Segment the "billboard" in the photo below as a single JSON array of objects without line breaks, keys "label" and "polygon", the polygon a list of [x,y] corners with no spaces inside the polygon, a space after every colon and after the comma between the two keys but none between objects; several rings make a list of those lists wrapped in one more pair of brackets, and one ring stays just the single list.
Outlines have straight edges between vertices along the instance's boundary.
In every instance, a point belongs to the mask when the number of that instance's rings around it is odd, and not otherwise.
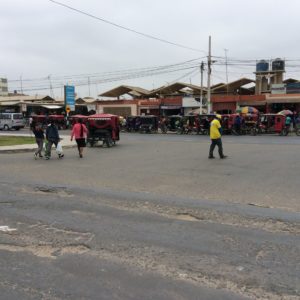
[{"label": "billboard", "polygon": [[[200,97],[184,97],[182,101],[182,107],[199,107],[200,105]],[[202,104],[202,105],[206,105],[206,99],[203,95]]]},{"label": "billboard", "polygon": [[68,86],[64,86],[64,96],[66,111],[75,111],[75,88],[74,86],[70,86],[66,85]]}]

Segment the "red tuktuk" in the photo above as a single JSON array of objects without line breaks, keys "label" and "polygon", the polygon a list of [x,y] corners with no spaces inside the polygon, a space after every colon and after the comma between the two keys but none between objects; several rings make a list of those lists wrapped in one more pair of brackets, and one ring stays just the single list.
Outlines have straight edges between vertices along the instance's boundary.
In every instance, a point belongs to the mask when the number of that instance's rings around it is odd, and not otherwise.
[{"label": "red tuktuk", "polygon": [[42,125],[43,127],[47,125],[47,116],[45,115],[31,115],[33,122],[36,124]]},{"label": "red tuktuk", "polygon": [[259,119],[259,115],[257,114],[231,114],[227,115],[223,115],[221,120],[224,120],[224,125],[226,124],[225,128],[227,129],[225,130],[234,134],[237,134],[235,127],[235,124],[237,116],[240,116],[241,118],[240,130],[240,134],[255,134],[256,132],[255,128],[257,128],[258,123]]},{"label": "red tuktuk", "polygon": [[259,133],[274,133],[283,134],[283,132],[285,129],[285,123],[286,117],[285,115],[277,114],[273,114],[269,113],[271,114],[264,114],[260,116],[260,122],[258,130]]},{"label": "red tuktuk", "polygon": [[49,115],[48,117],[48,121],[49,121],[53,120],[56,125],[57,125],[58,129],[66,129],[67,125],[66,127],[66,120],[64,115]]},{"label": "red tuktuk", "polygon": [[88,116],[87,121],[87,125],[89,132],[87,140],[92,148],[98,141],[102,141],[108,148],[115,144],[116,141],[119,141],[120,137],[120,131],[119,116],[110,114],[96,114]]},{"label": "red tuktuk", "polygon": [[85,125],[87,122],[87,120],[89,116],[77,114],[78,115],[75,115],[69,116],[70,125],[73,126],[80,118]]}]

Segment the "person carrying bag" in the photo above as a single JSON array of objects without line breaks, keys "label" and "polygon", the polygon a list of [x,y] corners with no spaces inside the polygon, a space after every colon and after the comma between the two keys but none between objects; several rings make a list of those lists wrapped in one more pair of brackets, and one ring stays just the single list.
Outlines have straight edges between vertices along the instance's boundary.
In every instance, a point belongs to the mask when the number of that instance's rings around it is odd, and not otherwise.
[{"label": "person carrying bag", "polygon": [[[47,146],[45,155],[45,159],[48,160],[50,159],[51,155],[51,150],[53,143],[55,146],[57,150],[58,145],[60,141],[58,130],[53,120],[51,120],[51,122],[48,126],[46,130],[46,134]],[[59,158],[63,158],[64,156],[64,154],[60,152],[57,151],[58,157]]]}]

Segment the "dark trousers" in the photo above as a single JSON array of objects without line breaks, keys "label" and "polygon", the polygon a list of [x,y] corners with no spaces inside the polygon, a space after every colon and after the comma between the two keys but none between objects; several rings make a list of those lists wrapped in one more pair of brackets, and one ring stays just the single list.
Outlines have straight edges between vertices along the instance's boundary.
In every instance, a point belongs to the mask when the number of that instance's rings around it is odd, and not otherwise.
[{"label": "dark trousers", "polygon": [[48,142],[47,147],[45,152],[45,156],[47,157],[51,157],[51,149],[53,144],[55,145],[55,149],[56,148],[59,141],[60,140],[55,140],[49,139]]},{"label": "dark trousers", "polygon": [[219,156],[222,157],[224,156],[223,151],[222,142],[221,138],[217,139],[211,139],[211,143],[209,151],[209,157],[213,157],[213,154],[216,144],[218,147]]},{"label": "dark trousers", "polygon": [[38,146],[38,148],[35,153],[36,155],[39,154],[39,156],[42,156],[42,152],[43,148],[44,139],[40,138],[36,138],[36,142]]}]

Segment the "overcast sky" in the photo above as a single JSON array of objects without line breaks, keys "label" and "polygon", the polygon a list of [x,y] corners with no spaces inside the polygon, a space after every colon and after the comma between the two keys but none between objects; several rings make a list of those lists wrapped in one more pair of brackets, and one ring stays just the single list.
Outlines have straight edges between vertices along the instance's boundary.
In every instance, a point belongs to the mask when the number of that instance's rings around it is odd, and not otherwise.
[{"label": "overcast sky", "polygon": [[[57,0],[59,2],[121,26],[177,44],[200,50],[196,51],[151,39],[116,27],[66,8],[47,0],[2,0],[0,12],[0,33],[2,43],[0,49],[0,77],[9,78],[9,90],[21,89],[21,76],[23,90],[28,94],[50,94],[50,84],[55,87],[65,84],[82,84],[75,87],[78,95],[82,97],[90,95],[94,97],[103,92],[122,84],[131,85],[151,89],[176,81],[200,84],[199,63],[206,60],[208,49],[208,36],[212,36],[212,55],[217,56],[212,75],[212,83],[226,82],[225,49],[227,49],[228,62],[234,61],[236,66],[228,65],[228,76],[229,82],[241,77],[254,78],[255,60],[281,58],[294,61],[287,61],[287,71],[285,78],[300,78],[300,36],[297,32],[299,25],[300,0],[254,0],[250,1],[236,0],[105,0]],[[179,67],[168,73],[152,75],[146,77],[129,79],[125,77],[118,81],[113,81],[116,77],[116,72],[131,69],[150,68],[180,63],[198,58],[189,68]],[[62,88],[54,88],[54,95],[58,97],[62,96]],[[206,86],[206,75],[204,81]]]}]

